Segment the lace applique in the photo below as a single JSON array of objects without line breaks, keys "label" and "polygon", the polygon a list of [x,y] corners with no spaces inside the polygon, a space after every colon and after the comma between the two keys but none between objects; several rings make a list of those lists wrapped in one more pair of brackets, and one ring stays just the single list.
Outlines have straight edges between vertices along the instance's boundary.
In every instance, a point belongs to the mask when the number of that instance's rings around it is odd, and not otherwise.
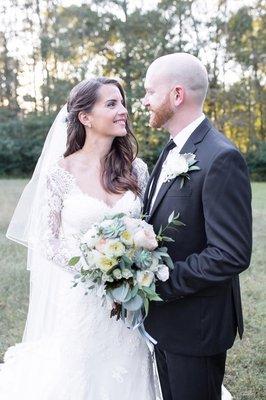
[{"label": "lace applique", "polygon": [[63,208],[63,202],[64,198],[69,191],[73,184],[73,179],[71,175],[56,165],[47,175],[47,209],[45,214],[47,220],[47,224],[45,232],[45,251],[46,257],[50,260],[72,272],[73,272],[73,267],[68,267],[68,261],[71,257],[71,255],[63,237],[60,233],[61,219],[61,212]]},{"label": "lace applique", "polygon": [[149,174],[147,165],[142,159],[138,158],[136,158],[133,162],[133,169],[135,172],[137,176],[139,185],[141,192],[141,197],[143,201],[145,191],[146,189],[147,183],[149,179]]}]

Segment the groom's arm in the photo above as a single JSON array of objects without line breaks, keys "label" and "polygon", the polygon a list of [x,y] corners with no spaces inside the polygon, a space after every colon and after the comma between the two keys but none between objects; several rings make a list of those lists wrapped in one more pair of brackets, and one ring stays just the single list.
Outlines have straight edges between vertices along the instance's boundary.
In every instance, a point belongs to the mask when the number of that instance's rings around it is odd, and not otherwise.
[{"label": "groom's arm", "polygon": [[212,163],[206,174],[202,191],[202,201],[207,241],[206,248],[199,254],[192,254],[184,261],[174,262],[174,269],[171,273],[169,280],[157,286],[158,292],[165,301],[175,300],[181,297],[193,294],[210,287],[226,285],[233,276],[240,273],[249,266],[251,254],[252,237],[251,192],[246,163],[237,149],[231,149],[218,155]]}]

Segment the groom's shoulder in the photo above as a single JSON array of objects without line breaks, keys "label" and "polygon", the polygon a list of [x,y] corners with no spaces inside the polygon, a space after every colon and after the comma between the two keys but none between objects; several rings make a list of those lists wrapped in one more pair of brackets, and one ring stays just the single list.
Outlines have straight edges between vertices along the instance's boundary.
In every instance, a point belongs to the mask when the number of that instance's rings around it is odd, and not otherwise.
[{"label": "groom's shoulder", "polygon": [[210,129],[205,137],[204,144],[204,146],[207,146],[212,153],[229,152],[235,152],[233,151],[240,152],[239,151],[233,142],[222,132],[221,132],[214,126],[210,123]]},{"label": "groom's shoulder", "polygon": [[238,148],[227,137],[208,121],[208,125],[209,129],[207,133],[201,143],[199,143],[197,153],[197,158],[201,160],[202,168],[203,170],[207,171],[222,160],[224,165],[232,162],[237,164],[241,164],[241,168],[245,168],[246,163],[242,154]]}]

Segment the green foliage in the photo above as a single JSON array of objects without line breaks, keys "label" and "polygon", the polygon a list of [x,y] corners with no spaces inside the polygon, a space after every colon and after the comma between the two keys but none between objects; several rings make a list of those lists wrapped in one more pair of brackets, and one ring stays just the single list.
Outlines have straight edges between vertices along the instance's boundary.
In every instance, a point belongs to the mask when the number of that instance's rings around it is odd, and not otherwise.
[{"label": "green foliage", "polygon": [[258,141],[252,146],[247,154],[247,157],[246,157],[252,179],[258,181],[265,181],[266,179],[266,142]]},{"label": "green foliage", "polygon": [[29,176],[32,172],[39,156],[47,133],[54,117],[55,116],[50,116],[30,114],[25,118],[21,119],[16,116],[12,118],[8,110],[1,110],[1,116],[5,118],[0,123],[0,175],[25,176]]}]

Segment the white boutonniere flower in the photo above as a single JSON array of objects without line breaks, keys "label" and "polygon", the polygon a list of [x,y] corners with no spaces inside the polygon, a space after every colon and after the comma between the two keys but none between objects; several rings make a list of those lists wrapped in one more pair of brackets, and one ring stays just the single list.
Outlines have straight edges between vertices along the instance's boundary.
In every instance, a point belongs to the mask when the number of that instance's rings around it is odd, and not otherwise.
[{"label": "white boutonniere flower", "polygon": [[173,148],[170,152],[162,167],[163,183],[170,181],[178,176],[182,177],[180,185],[180,189],[183,186],[185,179],[190,179],[189,172],[195,171],[201,169],[195,165],[197,162],[195,154],[191,153],[180,154],[177,148]]}]

